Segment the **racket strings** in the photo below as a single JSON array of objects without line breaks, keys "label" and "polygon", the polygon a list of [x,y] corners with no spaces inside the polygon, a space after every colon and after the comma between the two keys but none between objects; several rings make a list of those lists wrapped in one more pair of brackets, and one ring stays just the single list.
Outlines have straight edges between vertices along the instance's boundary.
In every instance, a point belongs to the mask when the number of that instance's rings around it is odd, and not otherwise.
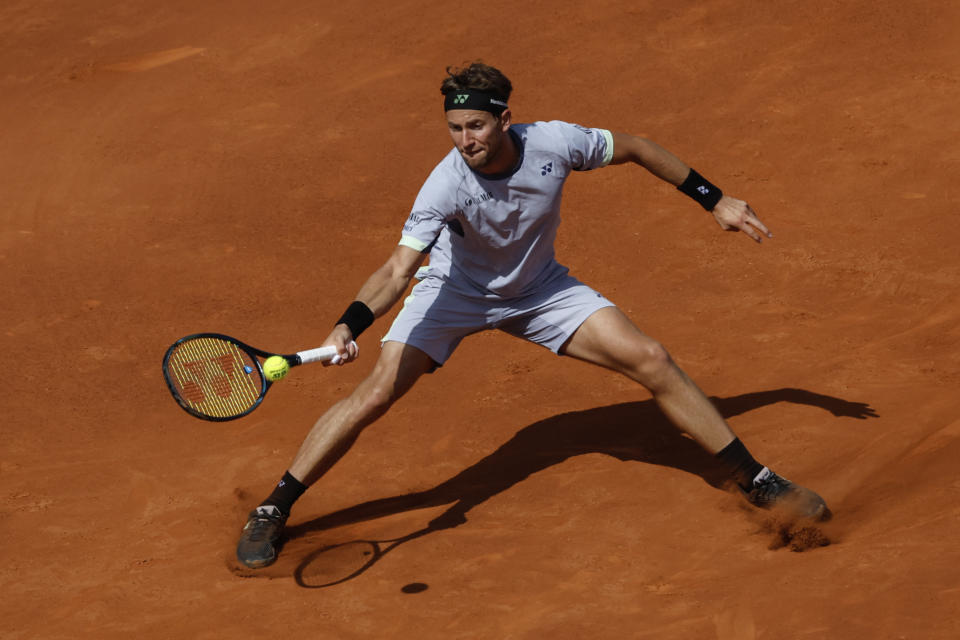
[{"label": "racket strings", "polygon": [[258,370],[247,355],[233,343],[217,338],[203,337],[185,341],[179,345],[169,359],[168,370],[175,385],[175,392],[193,410],[208,416],[222,418],[240,415],[255,405],[260,397],[262,382],[257,374]]}]

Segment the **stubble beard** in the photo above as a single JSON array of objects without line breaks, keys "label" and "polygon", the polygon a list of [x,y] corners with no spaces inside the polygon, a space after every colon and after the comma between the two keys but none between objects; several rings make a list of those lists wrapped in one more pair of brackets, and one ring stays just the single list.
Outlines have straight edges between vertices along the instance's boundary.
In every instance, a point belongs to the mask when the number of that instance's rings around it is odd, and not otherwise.
[{"label": "stubble beard", "polygon": [[461,156],[469,167],[474,170],[481,169],[489,163],[489,155],[484,152],[484,153],[472,156],[468,156],[462,153]]},{"label": "stubble beard", "polygon": [[493,159],[497,156],[500,149],[500,141],[495,145],[491,144],[482,152],[471,157],[465,154],[461,150],[461,156],[470,168],[474,170],[478,170],[490,164]]}]

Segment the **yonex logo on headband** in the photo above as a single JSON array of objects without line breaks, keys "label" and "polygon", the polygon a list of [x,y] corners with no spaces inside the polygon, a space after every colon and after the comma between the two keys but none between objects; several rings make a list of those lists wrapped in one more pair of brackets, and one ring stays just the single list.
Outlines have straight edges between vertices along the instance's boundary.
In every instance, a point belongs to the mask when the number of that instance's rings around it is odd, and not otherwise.
[{"label": "yonex logo on headband", "polygon": [[445,95],[444,107],[446,111],[457,109],[479,110],[486,111],[498,117],[508,106],[506,102],[498,98],[494,95],[480,91],[472,91],[469,93],[458,93],[452,92]]}]

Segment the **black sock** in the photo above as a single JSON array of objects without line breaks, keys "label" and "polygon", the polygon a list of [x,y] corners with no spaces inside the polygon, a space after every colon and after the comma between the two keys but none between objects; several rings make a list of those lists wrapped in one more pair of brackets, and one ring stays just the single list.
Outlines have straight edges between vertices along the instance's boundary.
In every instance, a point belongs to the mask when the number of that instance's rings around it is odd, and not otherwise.
[{"label": "black sock", "polygon": [[754,459],[738,437],[736,438],[716,455],[720,462],[729,470],[740,487],[747,492],[752,488],[753,479],[765,468]]},{"label": "black sock", "polygon": [[292,508],[293,503],[306,491],[307,486],[303,484],[294,477],[287,471],[284,475],[268,498],[261,503],[261,506],[270,505],[276,506],[286,516],[288,516]]}]

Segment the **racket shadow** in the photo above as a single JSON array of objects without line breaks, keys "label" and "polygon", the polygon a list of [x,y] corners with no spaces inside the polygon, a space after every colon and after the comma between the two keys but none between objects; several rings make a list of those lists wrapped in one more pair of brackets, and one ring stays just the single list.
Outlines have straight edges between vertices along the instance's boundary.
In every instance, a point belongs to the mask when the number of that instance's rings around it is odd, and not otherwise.
[{"label": "racket shadow", "polygon": [[[651,399],[561,414],[537,422],[523,428],[494,452],[430,490],[373,500],[288,527],[286,538],[295,539],[316,532],[413,510],[452,504],[450,508],[423,528],[397,539],[384,541],[357,540],[323,547],[310,553],[302,559],[294,573],[297,584],[308,588],[321,588],[343,583],[364,573],[399,545],[435,532],[456,527],[467,522],[467,513],[476,506],[538,472],[576,456],[594,453],[605,454],[623,461],[633,461],[674,468],[698,476],[714,489],[725,490],[729,477],[712,456],[672,426]],[[725,419],[765,406],[786,402],[820,407],[838,417],[869,418],[878,415],[867,403],[853,402],[801,389],[786,388],[711,399]],[[349,560],[338,576],[317,574],[317,564],[351,546],[363,550],[363,556]]]},{"label": "racket shadow", "polygon": [[362,574],[381,559],[385,555],[401,544],[423,536],[433,531],[432,527],[426,527],[396,539],[388,540],[355,540],[325,546],[310,553],[300,561],[294,572],[295,581],[300,586],[306,588],[327,588],[346,582]]}]

